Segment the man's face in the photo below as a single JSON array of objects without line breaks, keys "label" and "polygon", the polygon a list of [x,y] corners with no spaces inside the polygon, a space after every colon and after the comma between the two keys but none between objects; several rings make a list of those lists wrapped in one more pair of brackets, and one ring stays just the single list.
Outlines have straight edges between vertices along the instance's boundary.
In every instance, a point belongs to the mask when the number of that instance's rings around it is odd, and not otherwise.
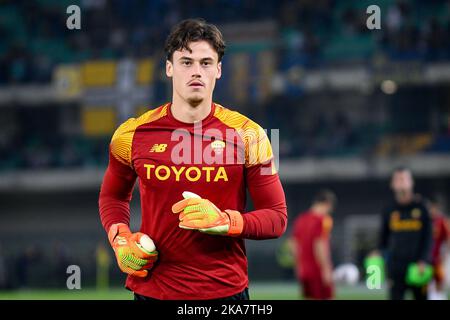
[{"label": "man's face", "polygon": [[326,211],[328,215],[332,215],[332,214],[334,210],[334,205],[331,203],[327,202],[326,205]]},{"label": "man's face", "polygon": [[192,52],[185,49],[173,52],[172,61],[166,61],[166,72],[167,76],[172,78],[174,94],[178,95],[183,100],[187,102],[192,106],[197,106],[204,100],[212,97],[212,93],[214,89],[216,80],[220,78],[221,74],[221,64],[218,60],[218,54],[207,41],[190,42],[188,46]]},{"label": "man's face", "polygon": [[398,171],[393,174],[391,182],[391,187],[394,192],[403,194],[412,192],[414,184],[411,172],[407,170],[402,170],[404,171]]}]

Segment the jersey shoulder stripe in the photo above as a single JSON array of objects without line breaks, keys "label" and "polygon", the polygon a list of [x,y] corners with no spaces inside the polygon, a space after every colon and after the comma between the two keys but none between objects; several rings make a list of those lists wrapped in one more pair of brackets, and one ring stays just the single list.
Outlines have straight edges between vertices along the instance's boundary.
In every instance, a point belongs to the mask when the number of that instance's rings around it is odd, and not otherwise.
[{"label": "jersey shoulder stripe", "polygon": [[329,216],[325,216],[324,218],[323,216],[322,223],[323,233],[327,235],[330,234],[333,226],[333,219]]},{"label": "jersey shoulder stripe", "polygon": [[126,165],[131,167],[131,153],[132,143],[135,131],[139,126],[153,122],[167,115],[168,103],[155,109],[150,110],[146,112],[138,118],[131,118],[126,121],[119,126],[113,135],[110,145],[110,149],[113,156],[120,162]]},{"label": "jersey shoulder stripe", "polygon": [[[245,163],[246,167],[249,167],[260,164],[268,164],[273,158],[273,154],[271,145],[266,133],[257,123],[236,111],[230,110],[218,104],[216,104],[214,116],[227,126],[235,129],[243,142],[245,147]],[[275,166],[272,163],[273,171],[275,170]]]}]

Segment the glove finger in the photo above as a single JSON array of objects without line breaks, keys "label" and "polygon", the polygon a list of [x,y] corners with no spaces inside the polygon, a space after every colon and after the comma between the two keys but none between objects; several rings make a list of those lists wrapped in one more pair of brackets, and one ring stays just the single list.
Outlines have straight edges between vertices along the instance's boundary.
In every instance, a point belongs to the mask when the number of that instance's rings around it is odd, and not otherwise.
[{"label": "glove finger", "polygon": [[153,266],[155,262],[155,261],[152,260],[152,261],[149,260],[146,265],[145,264],[142,268],[142,270],[150,270]]},{"label": "glove finger", "polygon": [[202,219],[206,219],[208,215],[203,212],[198,211],[194,211],[192,212],[184,213],[184,212],[180,214],[179,219],[180,221],[191,220],[193,219],[197,220]]},{"label": "glove finger", "polygon": [[140,271],[135,271],[130,274],[130,275],[143,278],[147,276],[148,272],[147,270],[138,270]]},{"label": "glove finger", "polygon": [[216,214],[209,214],[204,212],[200,212],[196,211],[198,212],[189,213],[184,215],[182,219],[180,217],[180,221],[184,223],[189,221],[192,220],[197,220],[201,221],[206,225],[210,226],[209,225],[213,226],[227,224],[227,222],[226,218],[220,215]]},{"label": "glove finger", "polygon": [[150,254],[147,255],[149,256],[144,259],[146,260],[155,262],[153,261],[156,261],[158,258],[159,252],[156,250],[154,251]]},{"label": "glove finger", "polygon": [[143,266],[147,263],[147,260],[138,257],[130,251],[123,252],[123,249],[122,252],[120,250],[117,258],[118,258],[120,264],[126,265],[132,267],[136,270]]},{"label": "glove finger", "polygon": [[187,198],[189,199],[184,199],[176,203],[172,206],[172,212],[174,213],[178,213],[184,210],[187,206],[196,204],[200,203],[202,199],[194,198]]},{"label": "glove finger", "polygon": [[[185,217],[190,215],[192,214],[201,213],[201,211],[194,209],[193,206],[187,206],[179,215],[179,219],[180,221],[185,219]],[[199,206],[194,206],[197,207]]]},{"label": "glove finger", "polygon": [[139,241],[141,236],[145,234],[141,233],[134,233],[130,238],[130,247],[133,254],[137,257],[141,259],[148,259],[154,257],[155,253],[156,250],[150,253],[147,252],[142,250],[137,244]]},{"label": "glove finger", "polygon": [[124,264],[119,264],[119,267],[122,272],[126,273],[131,275],[142,270],[143,270],[143,268],[139,266],[132,264],[126,263]]},{"label": "glove finger", "polygon": [[196,230],[196,228],[192,228],[184,225],[181,223],[180,222],[179,226],[181,229],[190,230]]},{"label": "glove finger", "polygon": [[179,226],[184,229],[194,229],[207,228],[216,226],[216,225],[202,219],[187,219],[180,222]]},{"label": "glove finger", "polygon": [[124,265],[136,271],[144,269],[149,269],[154,263],[157,259],[157,254],[154,254],[151,258],[147,259],[132,260],[124,262]]},{"label": "glove finger", "polygon": [[180,214],[180,220],[183,220],[187,215],[201,213],[209,216],[213,216],[215,217],[219,214],[220,210],[210,202],[208,200],[202,199],[201,198],[202,202],[200,203],[187,206]]},{"label": "glove finger", "polygon": [[135,259],[131,260],[132,259],[128,260],[123,260],[122,263],[125,266],[130,268],[134,270],[138,270],[142,269],[142,268],[147,262],[147,260],[139,260]]},{"label": "glove finger", "polygon": [[138,248],[138,252],[136,252],[132,251],[133,256],[139,261],[138,265],[145,264],[147,260],[148,261],[153,261],[157,260],[158,255],[158,251],[156,251],[156,250],[150,253],[143,252],[142,250]]},{"label": "glove finger", "polygon": [[229,226],[227,225],[221,225],[213,227],[199,229],[200,232],[215,235],[220,235],[227,234],[229,230]]},{"label": "glove finger", "polygon": [[147,261],[146,266],[149,263],[153,263],[158,260],[158,253],[159,255],[158,251],[154,250],[156,251],[154,251],[145,258],[143,259]]}]

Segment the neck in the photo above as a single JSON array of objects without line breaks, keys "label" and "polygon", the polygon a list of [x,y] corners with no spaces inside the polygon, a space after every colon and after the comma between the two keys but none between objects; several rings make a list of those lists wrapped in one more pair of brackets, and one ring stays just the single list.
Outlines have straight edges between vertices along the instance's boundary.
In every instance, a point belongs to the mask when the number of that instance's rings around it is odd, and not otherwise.
[{"label": "neck", "polygon": [[312,206],[312,211],[317,214],[321,215],[325,215],[327,213],[325,207],[319,204],[315,205]]},{"label": "neck", "polygon": [[182,122],[187,123],[194,123],[203,120],[210,114],[211,110],[212,103],[212,99],[205,99],[197,105],[193,106],[186,101],[182,99],[174,93],[171,106],[171,111],[174,118]]},{"label": "neck", "polygon": [[396,199],[398,203],[403,204],[407,204],[411,202],[412,202],[413,198],[413,192],[401,192],[396,194]]}]

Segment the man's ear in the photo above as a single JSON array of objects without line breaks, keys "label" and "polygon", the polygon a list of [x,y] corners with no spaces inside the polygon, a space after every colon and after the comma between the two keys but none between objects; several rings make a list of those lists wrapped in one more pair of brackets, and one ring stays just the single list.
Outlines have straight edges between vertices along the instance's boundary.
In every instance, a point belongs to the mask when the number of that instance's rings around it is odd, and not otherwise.
[{"label": "man's ear", "polygon": [[173,75],[173,65],[171,61],[170,60],[166,60],[166,74],[170,79]]},{"label": "man's ear", "polygon": [[219,62],[217,66],[218,70],[218,75],[217,73],[216,79],[220,79],[221,78],[222,68],[221,70],[222,64],[222,62]]}]

